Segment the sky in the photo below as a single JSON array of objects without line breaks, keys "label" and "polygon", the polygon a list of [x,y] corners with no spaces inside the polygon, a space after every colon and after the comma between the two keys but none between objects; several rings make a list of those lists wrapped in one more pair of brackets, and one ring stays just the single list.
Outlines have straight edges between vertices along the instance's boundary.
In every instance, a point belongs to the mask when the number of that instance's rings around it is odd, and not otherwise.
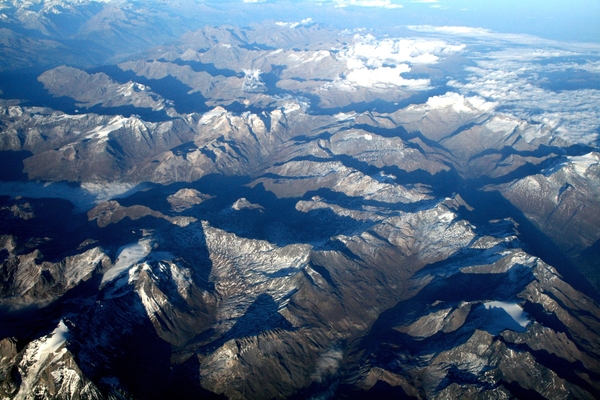
[{"label": "sky", "polygon": [[[235,2],[244,2],[245,6],[257,8],[274,7],[282,11],[291,6],[298,17],[306,18],[310,17],[317,22],[348,26],[353,28],[361,25],[373,25],[368,27],[386,28],[404,25],[447,25],[481,27],[499,32],[531,34],[551,39],[573,41],[600,42],[600,0],[594,0],[450,0],[258,0],[235,0]],[[206,0],[212,4],[223,3],[212,0]]]}]

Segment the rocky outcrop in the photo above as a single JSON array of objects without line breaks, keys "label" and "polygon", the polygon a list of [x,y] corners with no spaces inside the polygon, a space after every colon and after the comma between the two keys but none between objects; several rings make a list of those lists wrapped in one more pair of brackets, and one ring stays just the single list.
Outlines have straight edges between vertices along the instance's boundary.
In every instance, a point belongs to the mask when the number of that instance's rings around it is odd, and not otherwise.
[{"label": "rocky outcrop", "polygon": [[[139,5],[126,3],[83,1],[74,4],[32,1],[7,4],[1,17],[63,43],[73,37],[111,47],[98,49],[100,59],[125,51],[128,56],[93,70],[53,65],[70,54],[43,61],[55,67],[28,81],[37,99],[0,100],[0,147],[10,183],[0,182],[0,219],[0,393],[3,398],[96,398],[100,399],[209,398],[254,399],[315,398],[598,398],[600,311],[596,293],[579,274],[580,270],[593,284],[597,278],[599,158],[594,146],[566,142],[563,129],[536,110],[534,118],[497,102],[490,92],[474,90],[473,76],[454,72],[459,57],[485,68],[483,53],[467,55],[465,45],[454,39],[377,37],[364,33],[324,29],[311,21],[267,23],[249,27],[204,27],[158,47],[150,47],[186,27],[188,3]],[[74,16],[70,34],[52,15]],[[194,16],[210,5],[195,3]],[[24,53],[41,44],[38,36]]]}]

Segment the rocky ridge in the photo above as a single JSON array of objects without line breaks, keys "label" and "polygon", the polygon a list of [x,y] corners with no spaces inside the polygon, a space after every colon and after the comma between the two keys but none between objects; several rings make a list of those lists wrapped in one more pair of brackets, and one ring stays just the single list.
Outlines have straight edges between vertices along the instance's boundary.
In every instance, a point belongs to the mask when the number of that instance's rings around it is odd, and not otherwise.
[{"label": "rocky ridge", "polygon": [[[140,188],[81,209],[64,200],[49,197],[40,185],[41,197],[0,196],[0,312],[0,393],[6,398],[220,398],[242,399],[338,397],[479,398],[593,398],[598,396],[600,313],[593,260],[597,239],[598,153],[592,145],[565,142],[550,125],[516,116],[489,99],[456,91],[430,92],[435,79],[409,75],[413,68],[445,68],[443,60],[463,51],[465,45],[429,39],[383,39],[326,30],[319,26],[269,23],[251,28],[210,27],[190,32],[168,46],[157,46],[100,72],[59,66],[38,76],[51,93],[67,96],[94,112],[70,111],[24,104],[16,99],[2,100],[0,146],[10,163],[12,180],[68,181],[74,188],[115,184]],[[91,19],[129,23],[132,10],[105,7]],[[181,107],[200,99],[191,113]],[[134,113],[149,108],[148,118]],[[82,25],[80,32],[98,32]]]}]

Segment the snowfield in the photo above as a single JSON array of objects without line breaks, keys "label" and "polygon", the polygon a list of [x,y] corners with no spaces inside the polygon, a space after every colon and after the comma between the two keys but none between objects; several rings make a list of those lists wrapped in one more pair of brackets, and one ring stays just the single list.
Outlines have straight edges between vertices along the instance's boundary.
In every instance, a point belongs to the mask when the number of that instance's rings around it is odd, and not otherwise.
[{"label": "snowfield", "polygon": [[119,249],[117,259],[113,267],[108,270],[104,275],[101,283],[101,287],[113,280],[119,275],[148,256],[151,251],[151,245],[146,241],[142,241],[124,246]]}]

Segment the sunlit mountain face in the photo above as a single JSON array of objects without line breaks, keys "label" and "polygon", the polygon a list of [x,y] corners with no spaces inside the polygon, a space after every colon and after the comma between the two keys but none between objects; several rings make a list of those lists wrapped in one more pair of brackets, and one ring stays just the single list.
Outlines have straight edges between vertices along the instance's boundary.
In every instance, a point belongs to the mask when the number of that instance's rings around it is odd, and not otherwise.
[{"label": "sunlit mountain face", "polygon": [[15,0],[0,3],[0,397],[8,399],[376,399],[380,398],[593,399],[600,397],[600,52],[599,4],[589,2],[479,2],[462,0],[209,1]]}]

